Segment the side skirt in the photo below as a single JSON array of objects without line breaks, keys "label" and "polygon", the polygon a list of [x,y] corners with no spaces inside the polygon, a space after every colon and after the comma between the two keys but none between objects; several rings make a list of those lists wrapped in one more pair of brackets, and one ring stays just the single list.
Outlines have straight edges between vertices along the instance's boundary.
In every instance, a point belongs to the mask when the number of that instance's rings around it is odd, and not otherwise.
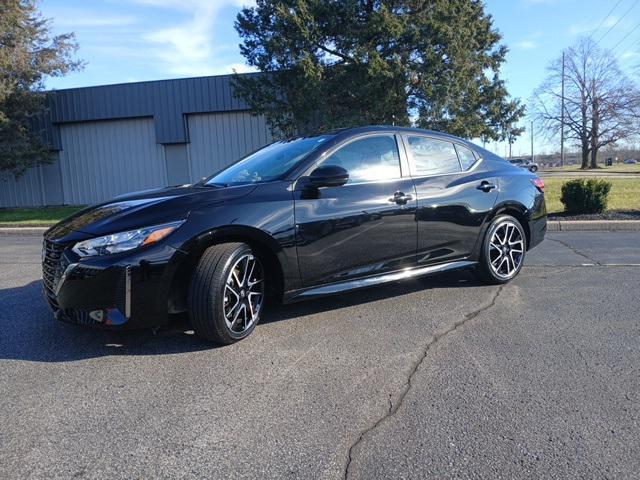
[{"label": "side skirt", "polygon": [[292,291],[285,294],[284,299],[284,303],[290,303],[333,294],[369,287],[386,283],[398,281],[409,278],[433,274],[453,270],[466,268],[475,266],[478,262],[463,260],[422,267],[418,267],[410,268],[369,277],[361,278],[328,284],[310,288]]}]

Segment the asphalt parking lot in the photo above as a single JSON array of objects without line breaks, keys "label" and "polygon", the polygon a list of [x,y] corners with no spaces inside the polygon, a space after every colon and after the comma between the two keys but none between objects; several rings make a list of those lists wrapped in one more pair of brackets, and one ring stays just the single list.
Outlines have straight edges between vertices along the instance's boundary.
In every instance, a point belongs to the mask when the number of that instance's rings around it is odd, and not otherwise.
[{"label": "asphalt parking lot", "polygon": [[183,321],[154,333],[149,331],[119,334],[90,331],[53,321],[40,295],[40,239],[33,237],[0,237],[0,478],[547,478],[638,478],[640,467],[640,232],[557,232],[531,253],[519,278],[505,287],[480,286],[466,272],[408,282],[286,307],[272,306],[250,339],[230,347],[214,348],[194,337]]}]

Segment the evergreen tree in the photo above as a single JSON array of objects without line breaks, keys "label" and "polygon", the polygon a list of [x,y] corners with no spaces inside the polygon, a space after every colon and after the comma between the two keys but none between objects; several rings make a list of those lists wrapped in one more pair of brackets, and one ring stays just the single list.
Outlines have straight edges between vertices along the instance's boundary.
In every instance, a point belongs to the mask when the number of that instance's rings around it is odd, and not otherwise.
[{"label": "evergreen tree", "polygon": [[44,107],[43,82],[44,76],[60,76],[80,67],[80,63],[71,58],[77,47],[72,34],[52,36],[49,22],[38,13],[36,0],[1,0],[0,5],[0,172],[10,172],[16,175],[22,174],[30,167],[50,162],[51,155],[34,125],[37,116],[42,114]]},{"label": "evergreen tree", "polygon": [[249,64],[258,68],[262,74],[235,77],[237,94],[257,112],[265,115],[269,124],[278,136],[287,136],[299,132],[371,124],[415,125],[447,132],[467,138],[501,140],[523,131],[514,126],[525,109],[518,100],[511,100],[498,72],[507,52],[481,0],[257,0],[255,7],[244,8],[237,17],[236,28],[242,38],[241,51]]}]

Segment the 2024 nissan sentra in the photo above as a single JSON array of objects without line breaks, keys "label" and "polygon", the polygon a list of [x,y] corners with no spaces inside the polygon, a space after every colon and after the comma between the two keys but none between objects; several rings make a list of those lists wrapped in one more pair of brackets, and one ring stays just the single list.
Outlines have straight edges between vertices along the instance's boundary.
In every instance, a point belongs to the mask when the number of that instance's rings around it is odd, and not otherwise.
[{"label": "2024 nissan sentra", "polygon": [[166,322],[170,313],[187,312],[196,334],[217,343],[228,344],[244,338],[255,329],[269,293],[285,303],[452,269],[470,268],[485,282],[499,284],[512,280],[521,270],[526,252],[542,241],[546,230],[546,213],[542,180],[532,174],[475,145],[453,136],[424,130],[394,127],[362,127],[274,142],[198,183],[130,194],[84,210],[46,231],[43,248],[43,280],[46,299],[59,320],[116,328],[157,326]]}]

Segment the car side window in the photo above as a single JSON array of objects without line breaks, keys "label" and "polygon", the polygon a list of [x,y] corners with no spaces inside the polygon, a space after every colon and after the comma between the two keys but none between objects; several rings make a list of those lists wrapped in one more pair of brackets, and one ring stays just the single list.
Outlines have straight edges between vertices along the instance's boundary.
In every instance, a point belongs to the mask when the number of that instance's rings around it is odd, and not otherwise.
[{"label": "car side window", "polygon": [[427,175],[457,173],[461,171],[460,163],[453,143],[446,141],[427,137],[415,136],[407,136],[408,146],[414,161],[415,169],[417,175]]},{"label": "car side window", "polygon": [[463,171],[466,171],[474,165],[477,159],[474,154],[470,149],[457,144],[455,146]]},{"label": "car side window", "polygon": [[327,165],[337,165],[346,169],[349,174],[349,179],[347,183],[351,183],[400,178],[401,174],[399,153],[395,138],[389,135],[383,135],[363,138],[349,143],[329,156],[322,164]]}]

